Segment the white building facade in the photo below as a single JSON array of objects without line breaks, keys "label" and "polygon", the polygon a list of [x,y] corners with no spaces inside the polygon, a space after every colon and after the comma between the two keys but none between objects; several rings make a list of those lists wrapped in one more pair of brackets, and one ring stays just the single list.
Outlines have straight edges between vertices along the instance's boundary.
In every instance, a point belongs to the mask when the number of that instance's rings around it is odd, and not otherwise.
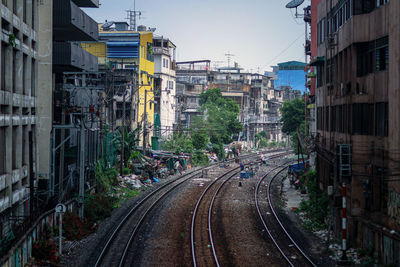
[{"label": "white building facade", "polygon": [[155,112],[158,112],[161,124],[161,136],[166,137],[173,133],[173,126],[175,122],[176,106],[176,66],[175,55],[176,47],[170,40],[163,37],[154,37],[153,40],[154,69],[155,79],[155,87],[156,108]]}]

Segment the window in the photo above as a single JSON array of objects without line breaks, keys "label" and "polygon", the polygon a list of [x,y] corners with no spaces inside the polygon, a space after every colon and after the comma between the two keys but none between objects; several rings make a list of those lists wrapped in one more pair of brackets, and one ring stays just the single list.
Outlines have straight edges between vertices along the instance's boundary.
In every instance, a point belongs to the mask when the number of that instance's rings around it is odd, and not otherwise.
[{"label": "window", "polygon": [[353,124],[353,128],[352,130],[353,134],[366,135],[373,135],[374,109],[374,104],[366,103],[356,103],[358,104],[353,104],[352,119]]},{"label": "window", "polygon": [[376,71],[381,71],[388,70],[389,58],[389,57],[388,36],[376,40]]},{"label": "window", "polygon": [[35,59],[32,59],[31,72],[31,96],[36,96],[36,63]]},{"label": "window", "polygon": [[5,43],[1,42],[1,67],[0,65],[1,70],[0,77],[1,79],[0,84],[0,88],[1,90],[5,90],[6,88],[5,83],[6,67],[6,47]]},{"label": "window", "polygon": [[145,47],[141,46],[141,58],[145,57],[144,56],[144,48]]},{"label": "window", "polygon": [[27,23],[27,0],[23,0],[23,22],[26,23]]},{"label": "window", "polygon": [[379,7],[385,5],[389,3],[389,0],[377,0],[376,6]]},{"label": "window", "polygon": [[378,136],[388,136],[388,104],[387,102],[384,102],[380,103],[376,103],[375,118],[375,135]]},{"label": "window", "polygon": [[324,78],[324,65],[318,65],[317,68],[317,88],[323,86],[324,82],[323,84]]},{"label": "window", "polygon": [[0,127],[0,147],[2,147],[2,153],[0,153],[0,175],[5,174],[6,172],[6,148],[7,150],[6,141],[6,128],[4,127]]},{"label": "window", "polygon": [[318,33],[318,44],[320,44],[324,43],[325,39],[325,18],[321,20],[318,24],[318,29],[317,27]]},{"label": "window", "polygon": [[366,43],[358,44],[356,48],[357,52],[357,76],[360,77],[366,75],[375,71],[383,71],[388,70],[389,64],[389,57],[388,36]]},{"label": "window", "polygon": [[169,60],[167,58],[165,62],[166,63],[165,67],[168,68],[169,68]]},{"label": "window", "polygon": [[358,15],[362,14],[369,13],[374,10],[375,6],[375,1],[377,0],[353,0],[353,13],[354,15]]}]

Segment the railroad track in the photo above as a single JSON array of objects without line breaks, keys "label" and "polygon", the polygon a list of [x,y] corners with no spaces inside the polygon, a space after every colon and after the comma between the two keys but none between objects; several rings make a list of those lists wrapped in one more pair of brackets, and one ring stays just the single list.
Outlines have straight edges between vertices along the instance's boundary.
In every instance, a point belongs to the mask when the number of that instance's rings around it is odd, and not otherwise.
[{"label": "railroad track", "polygon": [[[214,164],[211,166],[199,169],[183,175],[178,178],[165,183],[150,193],[145,197],[139,201],[131,208],[127,211],[125,215],[119,218],[116,225],[104,239],[102,243],[98,245],[101,249],[100,254],[96,251],[89,261],[93,262],[86,264],[89,266],[124,266],[129,256],[129,249],[139,229],[149,212],[166,196],[182,184],[201,174],[202,170],[213,167]],[[255,157],[260,154],[249,154],[241,157],[243,159]],[[270,151],[271,152],[277,152],[282,150]],[[227,162],[231,162],[234,160],[230,160]]]},{"label": "railroad track", "polygon": [[[216,198],[223,186],[240,172],[239,168],[235,168],[218,177],[207,186],[199,198],[193,212],[191,224],[191,248],[193,267],[202,266],[214,266],[212,265],[220,266],[217,254],[212,230],[213,228],[212,223],[213,205]],[[291,153],[286,152],[279,154],[271,155],[270,159],[281,157]]]},{"label": "railroad track", "polygon": [[[257,212],[266,231],[282,256],[290,266],[317,266],[307,254],[296,242],[289,233],[280,220],[272,201],[271,196],[271,188],[274,181],[283,171],[287,169],[288,165],[289,164],[285,163],[269,171],[258,183],[255,190],[255,200]],[[268,181],[267,192],[267,208],[261,211],[259,202],[260,196],[259,197],[260,187],[265,181],[267,177],[271,177],[271,181]]]}]

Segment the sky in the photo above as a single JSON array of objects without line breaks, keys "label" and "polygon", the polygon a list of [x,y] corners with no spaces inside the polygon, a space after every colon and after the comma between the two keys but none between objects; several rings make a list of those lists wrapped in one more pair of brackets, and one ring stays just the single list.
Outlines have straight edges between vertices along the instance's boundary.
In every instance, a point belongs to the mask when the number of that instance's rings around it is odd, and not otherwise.
[{"label": "sky", "polygon": [[[177,61],[183,61],[207,59],[214,61],[221,61],[218,66],[227,66],[227,53],[233,54],[230,65],[237,61],[244,70],[262,73],[271,70],[271,66],[281,62],[290,61],[304,61],[304,50],[305,26],[303,20],[294,18],[295,10],[286,9],[285,5],[291,0],[142,0],[136,0],[136,10],[142,11],[142,19],[136,24],[156,28],[155,34],[169,38],[177,47]],[[84,8],[86,13],[98,22],[111,21],[126,21],[126,10],[133,9],[133,0],[100,0],[100,8]]]}]

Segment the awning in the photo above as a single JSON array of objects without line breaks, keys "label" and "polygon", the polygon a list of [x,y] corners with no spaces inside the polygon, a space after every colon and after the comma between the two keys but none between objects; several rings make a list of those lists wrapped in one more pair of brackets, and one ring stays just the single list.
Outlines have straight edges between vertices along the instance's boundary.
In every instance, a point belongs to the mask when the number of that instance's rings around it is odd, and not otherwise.
[{"label": "awning", "polygon": [[139,42],[108,42],[106,43],[107,47],[107,57],[110,58],[138,58],[139,54]]},{"label": "awning", "polygon": [[311,66],[315,66],[324,64],[325,60],[325,57],[318,57],[314,59],[310,62],[309,66],[310,65]]}]

